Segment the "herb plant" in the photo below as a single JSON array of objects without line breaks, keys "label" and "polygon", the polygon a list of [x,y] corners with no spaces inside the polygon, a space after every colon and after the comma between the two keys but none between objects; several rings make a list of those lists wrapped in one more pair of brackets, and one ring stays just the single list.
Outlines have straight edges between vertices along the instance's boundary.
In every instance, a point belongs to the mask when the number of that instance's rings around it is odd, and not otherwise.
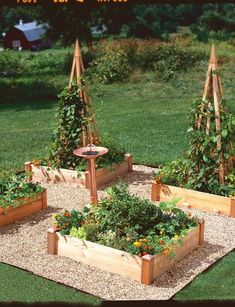
[{"label": "herb plant", "polygon": [[29,174],[22,172],[23,173],[14,174],[2,175],[0,179],[0,207],[6,208],[19,206],[24,200],[24,198],[31,197],[29,198],[36,197],[40,192],[44,191],[44,188],[38,184],[33,183],[28,181],[28,178]]},{"label": "herb plant", "polygon": [[88,240],[135,254],[141,256],[147,254],[154,254],[162,251],[167,255],[173,256],[175,252],[175,247],[182,243],[182,238],[187,234],[189,230],[197,225],[197,218],[188,215],[175,206],[177,200],[169,202],[161,203],[157,206],[149,201],[130,194],[127,189],[127,185],[123,183],[119,184],[108,189],[107,188],[108,196],[100,201],[98,205],[94,206],[89,205],[84,207],[82,211],[78,211],[74,210],[54,215],[54,228],[64,234],[79,238]]}]

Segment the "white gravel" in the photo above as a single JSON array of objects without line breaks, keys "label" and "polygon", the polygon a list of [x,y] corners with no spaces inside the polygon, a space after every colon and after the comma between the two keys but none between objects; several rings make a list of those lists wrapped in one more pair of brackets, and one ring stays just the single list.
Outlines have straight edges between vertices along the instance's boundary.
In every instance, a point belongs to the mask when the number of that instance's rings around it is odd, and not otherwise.
[{"label": "white gravel", "polygon": [[[187,257],[174,266],[173,268],[159,278],[151,286],[146,286],[139,283],[112,273],[105,272],[90,266],[84,265],[64,257],[49,255],[46,252],[46,240],[47,230],[51,225],[52,220],[51,215],[56,212],[66,209],[77,209],[89,202],[89,190],[82,188],[69,187],[65,185],[45,185],[48,190],[48,208],[21,221],[16,222],[1,229],[0,261],[6,263],[28,270],[35,274],[73,287],[107,300],[165,300],[170,298],[180,290],[200,273],[220,258],[230,252],[235,246],[235,219],[221,215],[210,213],[203,213],[197,210],[185,209],[205,219],[205,241],[204,245],[194,251]],[[150,198],[151,192],[151,176],[154,169],[150,167],[135,165],[133,172],[126,177],[132,193],[143,197]],[[99,197],[106,195],[103,188],[99,193]]]}]

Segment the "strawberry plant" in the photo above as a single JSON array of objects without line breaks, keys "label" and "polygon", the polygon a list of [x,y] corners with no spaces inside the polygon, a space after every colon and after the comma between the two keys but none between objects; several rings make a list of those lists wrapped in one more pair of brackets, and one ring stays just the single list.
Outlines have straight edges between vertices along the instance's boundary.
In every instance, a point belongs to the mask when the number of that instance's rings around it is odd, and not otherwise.
[{"label": "strawberry plant", "polygon": [[128,192],[127,185],[123,183],[119,184],[108,189],[107,190],[109,196],[101,200],[97,206],[86,205],[82,211],[71,210],[71,212],[67,211],[54,215],[54,220],[53,224],[55,229],[64,234],[98,243],[104,245],[126,251],[136,255],[155,254],[162,251],[165,255],[173,256],[177,245],[182,244],[182,237],[186,236],[189,230],[197,225],[197,218],[188,215],[180,209],[176,207],[176,200],[170,202],[162,203],[158,206],[145,199],[132,195]]}]

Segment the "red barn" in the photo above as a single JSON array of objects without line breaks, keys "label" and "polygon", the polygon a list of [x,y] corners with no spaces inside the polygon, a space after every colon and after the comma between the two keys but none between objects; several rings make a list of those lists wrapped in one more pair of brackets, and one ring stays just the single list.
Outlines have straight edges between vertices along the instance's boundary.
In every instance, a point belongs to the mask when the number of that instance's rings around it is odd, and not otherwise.
[{"label": "red barn", "polygon": [[22,20],[20,20],[19,24],[14,26],[14,27],[7,32],[4,38],[3,44],[5,49],[12,49],[19,50],[19,48],[26,49],[34,49],[42,45],[42,39],[46,31],[46,26],[44,25],[38,25],[36,21],[31,22],[29,23],[25,23],[24,24]]}]

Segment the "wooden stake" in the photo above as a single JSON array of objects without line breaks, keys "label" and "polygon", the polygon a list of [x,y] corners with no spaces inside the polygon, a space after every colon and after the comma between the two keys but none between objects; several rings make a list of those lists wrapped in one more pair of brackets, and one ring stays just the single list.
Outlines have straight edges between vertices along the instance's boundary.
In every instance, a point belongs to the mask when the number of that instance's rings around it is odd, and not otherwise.
[{"label": "wooden stake", "polygon": [[[201,113],[198,117],[197,125],[199,130],[202,123],[202,114],[204,110],[205,106],[205,99],[213,100],[215,116],[216,135],[219,135],[221,131],[221,117],[220,110],[225,111],[223,106],[220,105],[220,99],[224,99],[224,94],[221,79],[218,73],[218,66],[216,57],[215,52],[215,48],[214,43],[211,48],[211,51],[206,80],[203,93],[203,97],[201,107]],[[225,163],[222,153],[219,153],[219,180],[220,184],[224,184],[224,178],[227,171],[227,167],[231,166],[231,160],[227,163]],[[211,127],[211,121],[209,116],[207,116],[206,123],[206,134],[209,135]],[[221,151],[222,143],[221,137],[217,137],[217,149],[219,152]],[[211,103],[209,103],[207,108],[211,108]],[[232,149],[230,145],[231,151],[232,155]]]},{"label": "wooden stake", "polygon": [[99,144],[99,140],[96,122],[92,105],[91,100],[88,94],[88,87],[86,81],[85,84],[81,84],[81,77],[85,70],[81,54],[81,52],[78,40],[77,39],[75,45],[74,56],[71,71],[69,83],[69,87],[73,86],[72,85],[73,79],[75,78],[76,83],[78,86],[82,86],[82,88],[80,92],[80,96],[83,100],[85,103],[85,110],[82,111],[82,116],[87,118],[89,113],[90,114],[91,114],[90,118],[82,129],[81,136],[80,145],[84,147],[88,145],[89,143],[93,143],[97,145]]}]

